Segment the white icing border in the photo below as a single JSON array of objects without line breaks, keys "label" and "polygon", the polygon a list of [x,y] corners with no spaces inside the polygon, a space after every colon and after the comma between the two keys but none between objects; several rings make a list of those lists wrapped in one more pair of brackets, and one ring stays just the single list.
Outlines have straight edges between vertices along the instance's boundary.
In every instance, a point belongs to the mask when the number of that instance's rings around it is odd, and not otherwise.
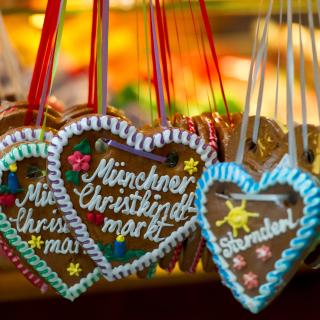
[{"label": "white icing border", "polygon": [[[13,132],[9,133],[11,134],[3,135],[3,139],[0,139],[0,150],[2,150],[9,146],[19,142],[31,142],[36,140],[40,140],[42,130],[41,128],[23,127],[22,128],[18,128]],[[49,131],[45,131],[44,136],[45,141],[51,141],[54,135],[53,132]]]}]

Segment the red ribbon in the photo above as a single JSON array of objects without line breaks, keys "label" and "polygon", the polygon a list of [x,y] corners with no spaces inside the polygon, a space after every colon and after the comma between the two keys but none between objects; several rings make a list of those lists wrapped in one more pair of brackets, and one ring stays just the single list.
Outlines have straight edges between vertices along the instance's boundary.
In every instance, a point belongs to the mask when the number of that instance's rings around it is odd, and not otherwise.
[{"label": "red ribbon", "polygon": [[160,2],[161,1],[157,0],[155,1],[156,9],[156,13],[158,28],[159,38],[159,42],[160,54],[162,63],[163,75],[165,86],[168,103],[169,111],[171,115],[171,100],[169,82],[168,70],[166,54],[166,44],[164,28],[161,9]]},{"label": "red ribbon", "polygon": [[[157,109],[158,117],[160,120],[161,116],[160,107],[160,103],[159,88],[157,78],[156,59],[154,50],[153,41],[154,41],[152,32],[150,32],[151,36],[151,50],[152,56],[153,74],[153,83],[155,88],[157,103]],[[151,14],[150,16],[150,27],[151,25]]]},{"label": "red ribbon", "polygon": [[98,0],[94,0],[93,5],[92,25],[91,38],[91,48],[89,68],[88,85],[88,107],[93,109],[93,110],[96,114],[97,110],[97,93],[96,89],[97,77],[97,71],[96,67],[97,61],[97,54],[96,50],[97,38],[98,11]]},{"label": "red ribbon", "polygon": [[218,59],[214,43],[214,40],[211,28],[207,10],[206,5],[204,0],[199,0],[199,2],[203,19],[207,35],[209,42],[213,60],[215,65],[216,70],[218,75],[220,87],[221,92],[224,103],[228,118],[229,122],[232,124],[233,122],[230,115],[227,102],[225,93],[223,85],[221,73],[220,71]]},{"label": "red ribbon", "polygon": [[29,91],[28,100],[28,110],[25,119],[25,125],[29,125],[32,121],[32,114],[35,109],[39,107],[41,97],[43,89],[45,77],[48,72],[52,72],[52,67],[50,64],[51,57],[54,53],[56,38],[57,26],[60,9],[60,1],[53,0],[49,0],[46,9],[45,18],[35,65],[31,82]]},{"label": "red ribbon", "polygon": [[170,81],[173,93],[174,102],[173,105],[175,105],[175,97],[176,99],[175,93],[175,89],[173,77],[173,70],[171,53],[169,37],[168,28],[167,17],[165,9],[165,0],[163,0],[162,12],[163,20],[164,32],[165,46],[166,48],[169,61],[170,69]]}]

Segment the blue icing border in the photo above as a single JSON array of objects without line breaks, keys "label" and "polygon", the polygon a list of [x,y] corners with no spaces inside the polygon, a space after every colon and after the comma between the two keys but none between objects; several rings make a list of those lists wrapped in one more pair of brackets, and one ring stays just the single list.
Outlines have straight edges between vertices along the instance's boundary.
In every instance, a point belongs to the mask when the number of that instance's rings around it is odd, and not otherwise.
[{"label": "blue icing border", "polygon": [[[277,168],[270,172],[265,172],[258,183],[239,165],[234,163],[219,163],[208,168],[208,170],[202,174],[197,184],[195,206],[196,204],[198,222],[201,228],[203,237],[206,239],[207,246],[212,254],[213,260],[217,266],[221,277],[225,285],[230,288],[234,296],[242,305],[253,313],[257,313],[263,309],[277,292],[277,287],[281,285],[283,281],[283,276],[290,271],[292,264],[311,243],[316,237],[318,228],[320,224],[320,188],[312,176],[299,169],[281,168]],[[206,206],[207,200],[206,193],[215,181],[224,182],[229,182],[238,185],[243,192],[253,194],[277,184],[288,184],[302,197],[304,204],[304,215],[300,220],[300,227],[297,232],[296,237],[290,241],[290,247],[283,251],[280,259],[275,262],[274,269],[266,275],[267,282],[259,287],[259,295],[251,297],[245,294],[244,289],[237,280],[236,276],[230,269],[225,259],[220,255],[221,251],[220,247],[216,244],[216,238],[206,218],[207,211]]]}]

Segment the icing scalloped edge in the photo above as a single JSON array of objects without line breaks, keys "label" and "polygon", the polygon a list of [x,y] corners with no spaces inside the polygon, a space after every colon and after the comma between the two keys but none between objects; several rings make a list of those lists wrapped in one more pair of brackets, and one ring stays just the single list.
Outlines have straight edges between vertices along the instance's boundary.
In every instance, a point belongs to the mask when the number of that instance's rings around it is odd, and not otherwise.
[{"label": "icing scalloped edge", "polygon": [[[99,268],[95,268],[93,272],[89,273],[76,284],[70,287],[67,286],[59,277],[35,252],[35,251],[28,246],[27,242],[23,241],[14,228],[12,228],[4,213],[0,212],[0,231],[7,240],[9,245],[17,250],[29,265],[33,267],[43,279],[57,291],[63,297],[72,301],[78,297],[96,282],[100,279],[101,275]],[[22,144],[10,150],[10,152],[4,155],[0,162],[0,184],[1,182],[3,171],[8,171],[9,165],[17,161],[20,161],[25,158],[34,157],[38,157],[47,158],[47,143],[29,143],[27,144]]]},{"label": "icing scalloped edge", "polygon": [[[320,189],[312,176],[298,169],[283,168],[264,173],[259,182],[254,181],[252,177],[240,166],[234,163],[220,163],[209,168],[201,177],[198,181],[196,195],[197,218],[208,247],[212,254],[212,258],[217,267],[225,285],[231,290],[234,296],[242,305],[253,313],[257,313],[267,306],[269,300],[275,295],[278,286],[282,284],[284,274],[290,270],[292,261],[299,258],[300,253],[308,247],[316,237],[318,228],[320,223]],[[254,193],[276,184],[289,184],[295,191],[299,193],[304,202],[304,215],[300,221],[300,227],[297,232],[296,237],[290,241],[290,247],[283,251],[280,259],[276,261],[275,268],[266,275],[267,282],[259,287],[259,295],[252,298],[244,293],[244,288],[237,282],[237,278],[232,271],[228,268],[228,264],[224,258],[220,255],[221,250],[216,243],[216,238],[206,218],[207,211],[206,206],[207,199],[206,193],[215,181],[224,182],[230,182],[238,185],[243,192],[248,193]]]},{"label": "icing scalloped edge", "polygon": [[205,163],[205,167],[208,167],[216,161],[217,157],[217,152],[208,145],[206,145],[203,139],[196,135],[179,129],[166,129],[151,136],[145,136],[134,127],[125,121],[115,117],[94,115],[95,116],[85,116],[76,122],[73,122],[60,130],[52,140],[48,148],[48,179],[61,210],[64,214],[66,220],[74,231],[77,239],[91,258],[93,259],[107,280],[112,281],[116,279],[120,279],[148,267],[162,257],[194,231],[196,227],[196,216],[192,217],[185,225],[180,227],[162,242],[157,249],[147,253],[140,258],[129,263],[113,268],[104,256],[89,234],[86,226],[77,214],[67,193],[60,171],[60,156],[64,146],[68,145],[68,140],[74,135],[79,135],[86,131],[95,130],[95,131],[106,130],[126,140],[127,145],[143,151],[150,152],[156,148],[160,148],[169,143],[178,143],[186,145],[195,150],[200,156],[201,160]]},{"label": "icing scalloped edge", "polygon": [[[21,142],[31,142],[35,140],[40,140],[41,136],[42,129],[41,128],[31,127],[22,127],[13,132],[9,133],[11,134],[4,135],[2,139],[0,139],[0,150],[2,150],[7,147],[16,143]],[[45,141],[51,141],[54,135],[51,131],[45,131],[44,133],[44,137]]]}]

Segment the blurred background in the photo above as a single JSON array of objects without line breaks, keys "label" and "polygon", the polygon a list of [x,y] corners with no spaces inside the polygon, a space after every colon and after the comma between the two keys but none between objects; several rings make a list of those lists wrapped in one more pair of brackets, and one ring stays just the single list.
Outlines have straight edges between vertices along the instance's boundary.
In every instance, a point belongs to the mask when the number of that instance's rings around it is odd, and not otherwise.
[{"label": "blurred background", "polygon": [[[227,319],[236,315],[238,319],[301,319],[319,313],[316,304],[320,280],[310,271],[299,275],[272,306],[258,316],[252,316],[236,303],[229,292],[219,283],[217,275],[205,274],[200,265],[195,275],[182,274],[176,269],[170,275],[162,271],[157,271],[157,277],[151,280],[139,280],[133,277],[109,284],[104,281],[95,286],[73,304],[63,301],[53,293],[42,295],[11,268],[11,264],[0,259],[0,315],[16,319],[21,316],[46,319],[63,318],[82,314],[93,318],[110,317],[139,319],[162,318],[188,319],[204,317]],[[156,99],[153,87],[150,104],[143,13],[140,0],[111,0],[109,48],[109,103],[125,111],[136,125],[144,125],[154,120]],[[206,72],[205,55],[210,55],[209,47],[197,1],[193,1],[191,13],[188,0],[167,1],[168,34],[172,53],[173,82],[175,87],[174,110],[191,116],[210,110],[210,83]],[[241,111],[244,103],[256,20],[259,12],[266,13],[268,1],[235,0],[211,0],[207,4],[226,93],[231,112]],[[68,0],[67,11],[58,70],[53,86],[53,95],[67,107],[87,102],[88,83],[87,79],[90,54],[91,16],[92,0]],[[0,7],[19,70],[18,76],[22,99],[26,98],[39,43],[46,4],[46,0],[0,0]],[[280,47],[280,71],[279,120],[285,122],[286,116],[285,65],[286,43],[286,24],[279,28],[279,1],[276,1],[269,33],[269,46],[264,99],[262,114],[269,116],[273,115],[275,103],[275,89],[278,51]],[[311,45],[308,29],[304,28],[303,33],[306,60],[308,123],[316,123],[316,99],[312,72],[313,68]],[[6,74],[1,52],[3,48],[0,42],[0,95],[11,95],[14,90]],[[300,85],[297,76],[295,86],[295,121],[301,123]],[[298,22],[298,13],[301,7],[303,24],[307,27],[306,1],[293,1],[295,14],[294,21]],[[212,82],[220,113],[224,110],[216,74],[212,73]],[[299,41],[298,24],[293,28],[295,59],[298,64]],[[318,15],[315,13],[316,38],[320,36]],[[205,49],[199,46],[203,34]],[[317,42],[319,59],[320,55],[320,42]],[[197,24],[192,24],[192,12]],[[313,0],[315,12],[317,2]],[[253,103],[252,114],[256,110]]]}]

